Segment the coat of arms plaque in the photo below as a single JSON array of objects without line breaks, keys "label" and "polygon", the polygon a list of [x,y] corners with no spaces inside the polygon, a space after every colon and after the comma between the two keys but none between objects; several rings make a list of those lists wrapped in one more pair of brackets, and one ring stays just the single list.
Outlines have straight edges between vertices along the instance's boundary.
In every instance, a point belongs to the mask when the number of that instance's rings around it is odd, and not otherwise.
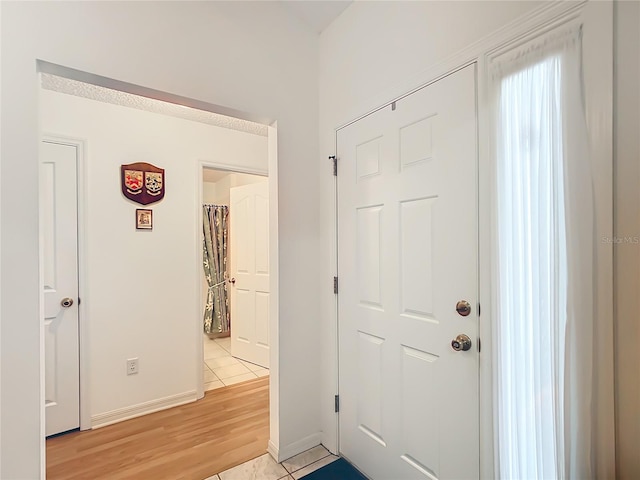
[{"label": "coat of arms plaque", "polygon": [[126,165],[121,165],[121,178],[122,192],[125,197],[139,204],[146,205],[157,202],[163,199],[165,192],[164,170],[148,163],[140,162]]}]

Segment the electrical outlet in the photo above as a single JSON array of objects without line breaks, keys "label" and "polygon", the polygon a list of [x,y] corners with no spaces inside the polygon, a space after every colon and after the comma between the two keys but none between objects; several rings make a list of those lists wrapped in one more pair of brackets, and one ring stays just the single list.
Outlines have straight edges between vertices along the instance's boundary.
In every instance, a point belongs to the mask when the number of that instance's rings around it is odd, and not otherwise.
[{"label": "electrical outlet", "polygon": [[138,357],[134,357],[136,358],[127,359],[126,363],[127,369],[127,375],[131,375],[139,373],[138,372]]}]

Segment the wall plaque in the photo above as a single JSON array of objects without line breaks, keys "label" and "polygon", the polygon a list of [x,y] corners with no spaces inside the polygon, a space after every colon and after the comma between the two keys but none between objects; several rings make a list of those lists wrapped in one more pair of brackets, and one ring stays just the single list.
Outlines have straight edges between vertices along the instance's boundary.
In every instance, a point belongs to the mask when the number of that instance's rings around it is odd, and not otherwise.
[{"label": "wall plaque", "polygon": [[141,162],[131,164],[121,165],[121,178],[122,192],[126,198],[143,205],[151,204],[159,201],[163,199],[165,192],[165,181],[164,174],[165,170],[148,163]]}]

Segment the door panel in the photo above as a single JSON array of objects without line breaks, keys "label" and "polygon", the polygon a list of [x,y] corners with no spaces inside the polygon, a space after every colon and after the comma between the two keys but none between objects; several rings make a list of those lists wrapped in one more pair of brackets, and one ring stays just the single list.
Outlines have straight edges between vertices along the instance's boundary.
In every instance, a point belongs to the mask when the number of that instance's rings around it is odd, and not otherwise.
[{"label": "door panel", "polygon": [[231,277],[236,279],[230,289],[231,317],[231,351],[233,356],[264,367],[269,367],[269,263],[268,250],[269,228],[268,205],[268,182],[262,182],[230,189],[230,255]]},{"label": "door panel", "polygon": [[433,198],[425,198],[421,199],[405,201],[400,203],[400,273],[401,315],[426,321],[436,321],[433,317],[433,268],[432,250],[433,220],[432,211],[437,199]]},{"label": "door panel", "polygon": [[[77,150],[74,146],[43,142],[41,148],[41,177],[44,285],[44,323],[46,436],[51,435],[79,427],[79,352],[78,319],[77,190]],[[61,305],[63,298],[70,298],[74,303],[67,308]]]},{"label": "door panel", "polygon": [[[467,67],[395,103],[339,131],[338,136],[338,238],[340,369],[340,451],[373,479],[447,479],[478,478],[479,466],[477,269],[477,176],[475,66]],[[470,350],[458,353],[451,348],[451,340],[463,332],[474,342]],[[465,299],[473,306],[472,314],[464,318],[456,313],[456,301]]]}]

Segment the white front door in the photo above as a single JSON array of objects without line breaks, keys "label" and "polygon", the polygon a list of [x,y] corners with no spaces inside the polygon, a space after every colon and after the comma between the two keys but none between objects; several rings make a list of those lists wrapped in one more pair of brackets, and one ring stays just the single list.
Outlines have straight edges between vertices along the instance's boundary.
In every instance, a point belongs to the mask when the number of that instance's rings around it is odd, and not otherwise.
[{"label": "white front door", "polygon": [[44,141],[41,145],[41,197],[44,257],[44,325],[46,432],[47,436],[73,429],[79,428],[79,360],[78,307],[77,188],[77,150],[75,146]]},{"label": "white front door", "polygon": [[269,271],[269,222],[268,181],[243,186],[230,188],[229,234],[230,242],[229,251],[232,281],[230,288],[231,340],[231,354],[236,357],[267,368],[269,367]]},{"label": "white front door", "polygon": [[[338,131],[338,215],[340,452],[374,480],[425,479],[479,479],[479,361],[478,342],[477,175],[475,65],[471,65]],[[459,334],[467,334],[472,344],[468,351],[453,351],[452,342]],[[472,306],[469,316],[461,316],[455,306],[462,299]]]}]

